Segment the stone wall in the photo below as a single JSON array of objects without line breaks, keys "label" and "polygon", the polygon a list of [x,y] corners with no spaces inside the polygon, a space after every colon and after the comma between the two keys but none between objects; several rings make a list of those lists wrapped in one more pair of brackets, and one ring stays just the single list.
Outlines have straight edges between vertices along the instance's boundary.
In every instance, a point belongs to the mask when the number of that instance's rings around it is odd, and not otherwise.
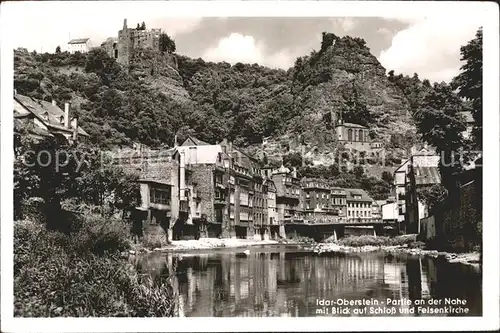
[{"label": "stone wall", "polygon": [[195,187],[201,200],[200,203],[200,210],[202,215],[205,214],[207,219],[209,223],[216,221],[215,215],[214,202],[215,197],[214,176],[213,170],[214,166],[205,164],[199,164],[197,165],[190,165],[189,168],[191,173],[189,177],[189,182],[192,184],[196,184]]}]

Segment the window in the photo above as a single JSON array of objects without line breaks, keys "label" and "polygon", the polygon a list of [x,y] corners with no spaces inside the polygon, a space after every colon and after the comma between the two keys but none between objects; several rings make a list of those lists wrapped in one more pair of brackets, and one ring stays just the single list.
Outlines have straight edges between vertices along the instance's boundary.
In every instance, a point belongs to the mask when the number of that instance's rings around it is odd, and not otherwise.
[{"label": "window", "polygon": [[150,202],[160,204],[169,204],[170,202],[170,191],[171,190],[167,189],[150,188]]},{"label": "window", "polygon": [[248,193],[244,192],[241,192],[240,195],[240,205],[243,205],[248,206],[249,202],[249,198]]},{"label": "window", "polygon": [[216,174],[215,177],[215,182],[218,184],[222,184],[222,175],[220,174]]},{"label": "window", "polygon": [[234,190],[231,190],[230,195],[230,203],[233,204],[235,203],[235,194]]},{"label": "window", "polygon": [[224,195],[223,194],[220,190],[216,190],[215,193],[215,198],[218,199],[222,199],[220,200],[224,199]]}]

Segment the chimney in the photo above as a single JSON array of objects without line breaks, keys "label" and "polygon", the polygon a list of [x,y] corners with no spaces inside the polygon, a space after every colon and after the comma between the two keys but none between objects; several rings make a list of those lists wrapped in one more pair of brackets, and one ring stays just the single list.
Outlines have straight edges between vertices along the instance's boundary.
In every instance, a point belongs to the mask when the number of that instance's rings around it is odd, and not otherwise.
[{"label": "chimney", "polygon": [[293,166],[292,177],[296,178],[297,176],[297,171],[296,167],[294,167]]},{"label": "chimney", "polygon": [[123,25],[123,30],[126,30],[127,28],[127,20],[125,17]]},{"label": "chimney", "polygon": [[229,153],[233,152],[232,151],[232,141],[229,141],[228,143]]},{"label": "chimney", "polygon": [[181,201],[186,200],[185,195],[185,153],[184,151],[180,151],[180,159],[179,163],[180,169],[179,180],[180,184],[179,185],[180,195],[180,199]]},{"label": "chimney", "polygon": [[73,141],[75,141],[77,140],[78,130],[78,119],[76,116],[71,122],[71,126],[73,129]]},{"label": "chimney", "polygon": [[69,128],[69,103],[65,103],[64,118],[64,126],[67,128]]},{"label": "chimney", "polygon": [[174,147],[178,147],[178,140],[177,133],[174,137]]},{"label": "chimney", "polygon": [[57,106],[56,102],[53,98],[52,100],[52,104],[53,106]]}]

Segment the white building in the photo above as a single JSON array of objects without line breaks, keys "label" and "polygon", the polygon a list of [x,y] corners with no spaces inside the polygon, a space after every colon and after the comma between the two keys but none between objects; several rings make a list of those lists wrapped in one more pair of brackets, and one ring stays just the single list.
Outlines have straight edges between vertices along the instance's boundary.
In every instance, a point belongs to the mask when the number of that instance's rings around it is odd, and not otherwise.
[{"label": "white building", "polygon": [[78,39],[73,39],[68,42],[68,51],[71,53],[79,52],[84,53],[88,52],[91,48],[90,38],[80,38]]}]

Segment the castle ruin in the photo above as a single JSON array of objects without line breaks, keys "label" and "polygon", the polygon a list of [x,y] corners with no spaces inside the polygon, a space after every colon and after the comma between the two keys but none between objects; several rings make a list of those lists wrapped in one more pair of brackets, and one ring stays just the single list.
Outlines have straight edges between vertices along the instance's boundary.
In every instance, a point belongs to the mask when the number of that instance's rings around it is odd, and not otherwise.
[{"label": "castle ruin", "polygon": [[148,48],[159,51],[160,49],[160,36],[162,32],[161,29],[148,29],[142,30],[134,28],[127,28],[127,19],[124,19],[123,28],[118,33],[118,38],[110,37],[102,44],[102,46],[110,56],[114,58],[119,63],[125,66],[128,66],[134,50]]}]

